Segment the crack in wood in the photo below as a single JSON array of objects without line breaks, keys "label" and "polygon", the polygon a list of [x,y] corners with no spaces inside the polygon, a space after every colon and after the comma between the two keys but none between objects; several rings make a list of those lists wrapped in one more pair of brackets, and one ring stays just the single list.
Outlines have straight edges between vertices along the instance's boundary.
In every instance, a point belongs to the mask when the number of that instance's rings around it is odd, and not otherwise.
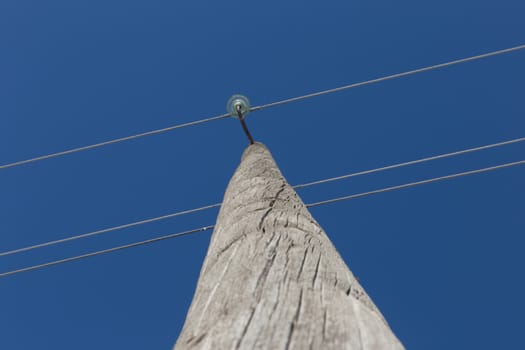
[{"label": "crack in wood", "polygon": [[300,313],[301,308],[303,300],[303,289],[300,289],[300,292],[298,305],[294,316],[290,326],[286,344],[284,348],[288,350],[291,344],[292,339],[294,331],[299,319]]},{"label": "crack in wood", "polygon": [[270,208],[265,212],[261,218],[257,227],[260,230],[262,226],[264,221],[269,214],[273,209],[273,207],[279,196],[285,189],[286,187],[286,183],[283,183],[281,187],[274,197],[270,202],[269,206]]},{"label": "crack in wood", "polygon": [[262,285],[263,287],[265,283],[268,276],[269,271],[271,268],[275,260],[277,254],[275,251],[273,255],[270,259],[267,259],[266,263],[262,271],[257,280],[255,288],[256,296],[256,301],[260,301],[263,290]]},{"label": "crack in wood", "polygon": [[323,314],[323,318],[322,333],[323,339],[326,339],[327,337],[327,315],[328,311],[325,309]]},{"label": "crack in wood", "polygon": [[299,271],[297,276],[297,280],[299,280],[304,268],[305,263],[308,251],[306,248],[304,251],[304,254],[301,263]]},{"label": "crack in wood", "polygon": [[317,261],[313,278],[312,283],[312,288],[315,288],[315,283],[317,280],[318,275],[319,271],[320,265],[322,255],[323,254],[319,253],[319,257],[318,257]]},{"label": "crack in wood", "polygon": [[236,345],[236,349],[239,349],[243,340],[246,335],[248,329],[250,325],[256,310],[256,308],[252,306],[249,317],[245,326]]}]

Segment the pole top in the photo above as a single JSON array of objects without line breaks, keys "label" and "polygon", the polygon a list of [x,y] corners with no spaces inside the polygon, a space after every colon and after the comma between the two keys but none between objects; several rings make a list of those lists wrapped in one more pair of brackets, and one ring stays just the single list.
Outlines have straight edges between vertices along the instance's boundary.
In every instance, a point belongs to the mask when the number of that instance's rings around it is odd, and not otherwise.
[{"label": "pole top", "polygon": [[236,95],[231,96],[227,103],[226,107],[231,116],[234,117],[239,118],[239,111],[243,118],[250,112],[250,103],[248,98],[244,96],[239,94],[234,94]]}]

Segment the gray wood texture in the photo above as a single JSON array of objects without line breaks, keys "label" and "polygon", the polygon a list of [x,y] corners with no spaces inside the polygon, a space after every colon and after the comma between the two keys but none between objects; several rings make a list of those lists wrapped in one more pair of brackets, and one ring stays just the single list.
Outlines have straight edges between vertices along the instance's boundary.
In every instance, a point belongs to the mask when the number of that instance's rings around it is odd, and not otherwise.
[{"label": "gray wood texture", "polygon": [[228,186],[200,275],[196,291],[183,328],[173,349],[353,349],[376,350],[404,349],[379,311],[348,268],[323,230],[313,218],[297,194],[285,180],[267,148],[259,142],[245,149],[240,164]]}]

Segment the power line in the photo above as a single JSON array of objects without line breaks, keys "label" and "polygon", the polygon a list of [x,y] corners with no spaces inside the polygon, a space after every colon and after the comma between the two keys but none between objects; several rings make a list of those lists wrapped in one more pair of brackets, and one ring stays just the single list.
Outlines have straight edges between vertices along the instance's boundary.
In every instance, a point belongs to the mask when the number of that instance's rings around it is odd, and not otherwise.
[{"label": "power line", "polygon": [[393,186],[371,191],[345,196],[323,201],[312,203],[307,205],[307,207],[313,207],[333,203],[347,200],[371,195],[381,193],[392,191],[405,188],[412,187],[439,181],[475,174],[486,172],[509,167],[525,164],[525,160],[524,160],[514,162],[480,169],[453,174],[434,178],[405,184],[401,185]]},{"label": "power line", "polygon": [[123,245],[108,249],[102,250],[58,260],[53,261],[20,269],[6,272],[0,274],[0,278],[20,273],[39,269],[51,266],[79,260],[86,258],[109,253],[125,249],[139,246],[157,242],[173,238],[200,232],[206,231],[214,228],[214,226],[208,226],[200,228],[171,234],[130,244]]},{"label": "power line", "polygon": [[[522,45],[505,49],[469,57],[444,63],[378,78],[366,81],[356,83],[332,89],[325,90],[305,95],[274,102],[250,108],[250,111],[256,111],[288,103],[294,102],[353,88],[376,83],[401,77],[428,71],[462,63],[468,62],[520,50],[525,49],[525,45]],[[14,167],[51,158],[57,157],[88,150],[117,143],[143,137],[162,133],[178,129],[205,123],[230,117],[229,113],[216,116],[155,130],[137,134],[107,141],[54,153],[24,160],[6,164],[0,166],[0,170]]]},{"label": "power line", "polygon": [[[388,187],[380,189],[327,200],[313,203],[305,205],[309,208],[338,202],[367,196],[396,190],[406,188],[459,177],[481,173],[509,167],[525,164],[525,160],[514,162],[458,173],[400,185]],[[53,261],[16,270],[8,271],[0,274],[0,278],[20,273],[39,269],[51,266],[78,260],[90,257],[125,249],[156,242],[185,235],[206,231],[214,228],[214,226],[208,226],[200,228],[168,235],[107,249],[63,259]]]},{"label": "power line", "polygon": [[41,156],[11,163],[0,165],[0,170],[14,167],[43,160],[62,156],[105,146],[130,140],[141,138],[147,136],[164,133],[170,131],[210,122],[230,117],[230,114],[224,114],[212,117],[181,124],[175,125],[168,127],[154,130],[133,135],[98,143],[81,147],[71,149],[59,152]]},{"label": "power line", "polygon": [[473,148],[438,155],[400,163],[368,170],[330,178],[311,182],[294,186],[295,189],[299,189],[307,187],[331,182],[373,173],[380,172],[392,169],[416,164],[425,162],[459,155],[503,146],[525,141],[525,137],[515,139],[491,144]]},{"label": "power line", "polygon": [[[107,228],[86,233],[33,245],[3,252],[0,252],[0,257],[33,250],[44,247],[103,234],[119,230],[133,227],[149,223],[194,213],[210,209],[220,207],[221,203],[216,203],[197,208],[181,211],[143,220]],[[294,189],[300,189],[326,183],[364,175],[425,162],[459,155],[467,153],[499,147],[525,141],[525,137],[505,141],[477,147],[438,155],[420,159],[391,165],[363,171],[348,174],[293,186]]]},{"label": "power line", "polygon": [[50,241],[25,247],[3,252],[0,252],[0,257],[15,254],[57,244],[94,236],[119,230],[133,227],[166,219],[189,214],[217,207],[220,207],[221,203],[217,203],[215,204],[209,205],[198,208],[187,210],[177,212],[165,215],[147,219],[130,223],[81,234],[60,239]]},{"label": "power line", "polygon": [[251,111],[255,111],[303,100],[319,96],[333,93],[358,87],[372,84],[402,77],[415,74],[442,68],[458,64],[477,60],[524,49],[525,49],[525,45],[521,45],[514,47],[505,49],[469,57],[435,65],[386,76],[362,82],[355,83],[335,88],[312,93],[279,101],[257,106],[251,108]]}]

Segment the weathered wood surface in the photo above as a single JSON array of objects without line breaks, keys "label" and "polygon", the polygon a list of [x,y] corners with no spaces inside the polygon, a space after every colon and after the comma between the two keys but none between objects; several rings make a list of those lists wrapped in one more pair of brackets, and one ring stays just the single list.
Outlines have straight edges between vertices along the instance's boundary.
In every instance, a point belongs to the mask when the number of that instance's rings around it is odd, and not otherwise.
[{"label": "weathered wood surface", "polygon": [[174,349],[352,349],[375,350],[404,349],[381,314],[350,271],[322,229],[312,217],[301,200],[283,177],[266,147],[261,144],[253,144],[244,153],[240,165],[229,183],[200,276],[197,288],[182,331]]}]

